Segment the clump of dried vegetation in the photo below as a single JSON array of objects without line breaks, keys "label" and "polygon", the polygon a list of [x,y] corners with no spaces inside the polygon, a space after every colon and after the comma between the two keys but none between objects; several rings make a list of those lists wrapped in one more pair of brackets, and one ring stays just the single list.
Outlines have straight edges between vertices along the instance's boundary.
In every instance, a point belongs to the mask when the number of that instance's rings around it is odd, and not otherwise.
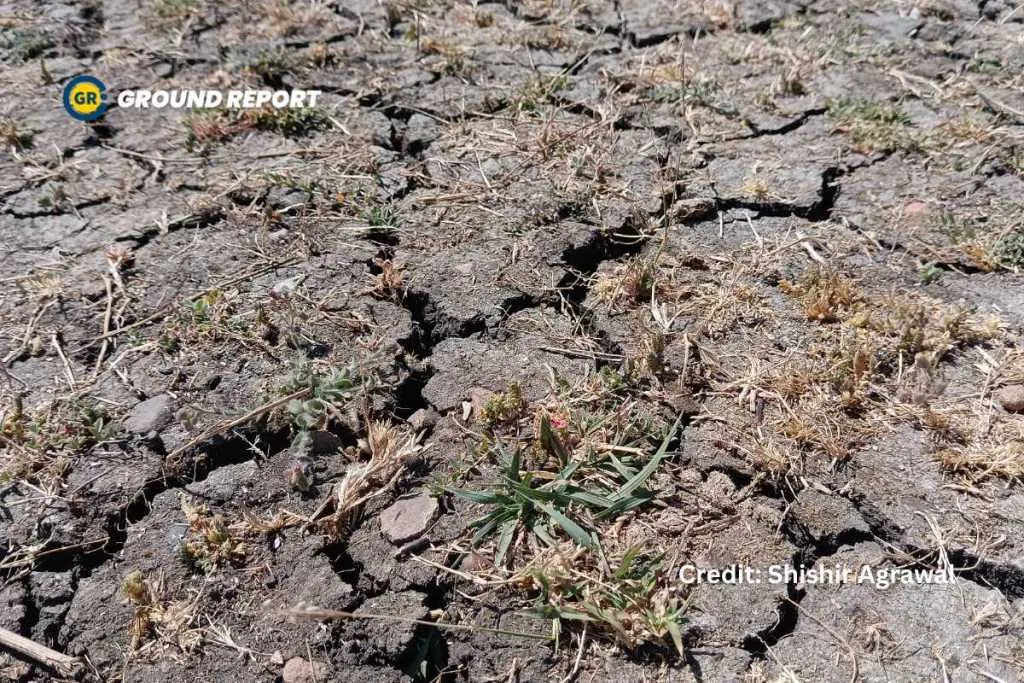
[{"label": "clump of dried vegetation", "polygon": [[929,242],[928,246],[937,260],[949,263],[960,263],[984,272],[991,272],[999,270],[1018,270],[1024,267],[1024,234],[1019,225],[1020,205],[1009,204],[992,217],[994,224],[983,224],[987,217],[979,218],[942,209],[927,212],[922,220],[923,228],[938,236],[943,244],[934,245]]},{"label": "clump of dried vegetation", "polygon": [[307,136],[317,131],[327,128],[331,121],[316,108],[287,108],[277,109],[268,107],[263,109],[241,110],[211,109],[194,111],[183,119],[186,136],[185,146],[188,151],[202,151],[212,144],[223,142],[239,134],[252,131],[265,131],[292,138]]},{"label": "clump of dried vegetation", "polygon": [[170,645],[182,652],[192,651],[202,643],[201,631],[195,624],[199,614],[199,593],[192,600],[184,600],[173,597],[161,572],[147,576],[137,569],[130,572],[121,583],[121,592],[135,609],[129,629],[130,640],[129,651],[136,656],[146,650]]},{"label": "clump of dried vegetation", "polygon": [[110,437],[114,432],[112,423],[113,417],[108,406],[93,401],[84,396],[60,397],[34,409],[26,410],[20,397],[13,395],[10,408],[0,415],[0,438],[5,446],[0,466],[0,484],[26,479],[49,489],[60,482],[76,456],[84,450]]},{"label": "clump of dried vegetation", "polygon": [[[959,378],[973,353],[985,358],[1016,348],[997,315],[981,315],[964,305],[946,303],[917,292],[888,290],[860,282],[839,266],[828,264],[812,248],[812,263],[788,279],[777,275],[785,246],[771,249],[756,232],[756,249],[729,260],[675,253],[660,246],[598,274],[592,293],[619,311],[630,311],[647,331],[636,340],[633,380],[646,376],[664,390],[682,383],[704,391],[702,419],[721,423],[726,447],[771,477],[784,478],[842,463],[884,431],[904,422],[929,433],[934,455],[947,471],[975,482],[994,477],[1016,479],[1014,467],[1020,451],[1019,418],[985,407],[994,385],[990,382],[979,387],[974,400],[946,398],[951,375]],[[747,332],[761,327],[774,331],[780,327],[799,332],[800,345],[781,350],[771,338]],[[725,350],[737,336],[759,350],[734,356]],[[769,300],[791,304],[793,316]]]},{"label": "clump of dried vegetation", "polygon": [[22,150],[32,146],[33,138],[33,134],[12,118],[6,117],[0,117],[0,142],[6,147],[12,147],[17,150]]},{"label": "clump of dried vegetation", "polygon": [[339,536],[343,533],[354,512],[371,499],[391,492],[399,479],[420,456],[420,436],[412,433],[408,427],[372,419],[367,425],[366,440],[367,459],[351,463],[347,469],[344,478],[335,486],[332,496],[334,508],[334,513],[324,520],[323,526],[334,536]]},{"label": "clump of dried vegetation", "polygon": [[780,289],[784,292],[795,296],[801,301],[806,319],[816,322],[829,323],[838,321],[843,313],[849,311],[859,296],[854,281],[835,271],[813,266],[804,273],[797,283],[781,282]]},{"label": "clump of dried vegetation", "polygon": [[370,276],[369,294],[377,298],[398,301],[405,297],[405,284],[403,274],[404,264],[397,263],[390,259],[380,258],[375,258],[373,263],[377,272]]},{"label": "clump of dried vegetation", "polygon": [[653,257],[635,256],[614,267],[612,271],[599,274],[595,279],[593,290],[597,299],[612,307],[616,306],[623,302],[630,303],[642,302],[649,300],[655,281],[655,274],[659,272],[657,256]]}]

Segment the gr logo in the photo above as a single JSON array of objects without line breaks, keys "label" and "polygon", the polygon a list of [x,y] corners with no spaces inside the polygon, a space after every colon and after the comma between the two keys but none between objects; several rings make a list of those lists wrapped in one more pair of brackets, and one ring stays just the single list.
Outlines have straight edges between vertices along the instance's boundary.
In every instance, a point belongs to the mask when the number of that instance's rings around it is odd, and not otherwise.
[{"label": "gr logo", "polygon": [[68,82],[63,91],[63,105],[69,115],[80,121],[95,121],[103,115],[107,109],[106,96],[106,87],[99,79],[88,75],[80,75]]}]

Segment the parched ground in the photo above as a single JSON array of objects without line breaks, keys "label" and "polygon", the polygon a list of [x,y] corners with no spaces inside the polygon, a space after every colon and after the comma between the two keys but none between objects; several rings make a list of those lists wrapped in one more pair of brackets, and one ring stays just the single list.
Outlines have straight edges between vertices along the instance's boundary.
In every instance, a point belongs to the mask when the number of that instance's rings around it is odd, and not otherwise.
[{"label": "parched ground", "polygon": [[[0,3],[0,353],[0,626],[77,659],[66,671],[0,656],[0,679],[159,681],[788,681],[851,680],[1012,681],[1024,678],[1024,10],[1016,0],[829,1],[599,0],[478,3],[422,0],[94,0],[47,2]],[[111,110],[96,124],[74,122],[59,104],[63,84],[82,72],[100,77],[114,94],[125,88],[314,88],[324,92],[314,109],[286,112]],[[814,565],[952,571],[954,585],[680,584],[679,567]]]}]

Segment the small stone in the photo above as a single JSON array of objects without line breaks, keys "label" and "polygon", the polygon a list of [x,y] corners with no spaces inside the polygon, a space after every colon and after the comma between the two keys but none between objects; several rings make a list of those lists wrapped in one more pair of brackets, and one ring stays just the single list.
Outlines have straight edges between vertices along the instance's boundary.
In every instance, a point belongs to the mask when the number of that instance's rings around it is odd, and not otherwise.
[{"label": "small stone", "polygon": [[460,570],[468,572],[482,571],[491,568],[492,564],[487,558],[480,554],[475,552],[469,552],[462,560],[460,564]]},{"label": "small stone", "polygon": [[160,78],[171,78],[174,74],[175,69],[173,63],[169,62],[159,62],[154,67],[155,74]]},{"label": "small stone", "polygon": [[421,408],[414,412],[407,420],[411,427],[417,432],[431,428],[436,425],[441,416],[433,409],[425,408]]},{"label": "small stone", "polygon": [[995,397],[1006,411],[1018,413],[1024,413],[1024,384],[1015,384],[1006,386],[994,393]]},{"label": "small stone", "polygon": [[138,434],[148,434],[155,431],[159,431],[171,423],[174,412],[174,401],[168,394],[160,394],[137,404],[131,411],[124,422],[124,426],[127,431]]},{"label": "small stone", "polygon": [[253,481],[259,474],[259,466],[253,461],[246,462],[220,467],[212,471],[206,479],[188,484],[185,489],[190,493],[211,502],[225,502],[233,499],[243,487]]},{"label": "small stone", "polygon": [[313,681],[324,680],[326,672],[324,667],[320,664],[315,665],[300,657],[293,657],[283,664],[282,679],[283,683],[315,683]]},{"label": "small stone", "polygon": [[385,537],[393,544],[401,544],[409,541],[419,536],[425,532],[438,509],[438,504],[436,499],[425,492],[414,496],[400,499],[380,513],[381,530]]}]

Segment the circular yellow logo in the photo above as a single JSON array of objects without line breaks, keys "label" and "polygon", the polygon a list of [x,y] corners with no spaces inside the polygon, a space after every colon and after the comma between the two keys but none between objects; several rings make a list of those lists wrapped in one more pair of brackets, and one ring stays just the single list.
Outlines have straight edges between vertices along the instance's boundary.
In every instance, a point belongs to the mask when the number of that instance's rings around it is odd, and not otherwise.
[{"label": "circular yellow logo", "polygon": [[106,111],[105,92],[105,87],[102,82],[92,76],[79,76],[68,83],[64,91],[64,105],[67,111],[72,117],[84,121],[91,121],[99,118]]}]

